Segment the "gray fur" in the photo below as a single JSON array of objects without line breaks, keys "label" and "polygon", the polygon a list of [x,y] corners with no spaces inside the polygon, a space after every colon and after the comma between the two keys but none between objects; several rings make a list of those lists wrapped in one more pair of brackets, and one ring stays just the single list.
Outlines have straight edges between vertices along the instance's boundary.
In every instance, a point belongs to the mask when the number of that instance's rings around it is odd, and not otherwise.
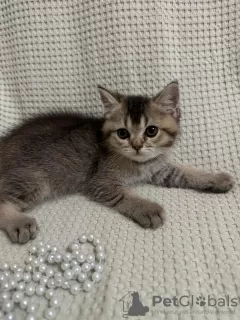
[{"label": "gray fur", "polygon": [[[35,219],[23,213],[38,203],[51,198],[80,193],[91,199],[114,209],[132,219],[145,228],[149,227],[156,228],[162,225],[164,216],[163,208],[158,204],[136,197],[128,188],[141,183],[149,183],[163,186],[189,188],[219,192],[228,191],[233,185],[231,177],[223,173],[218,174],[208,173],[194,169],[174,165],[168,160],[169,151],[177,135],[179,121],[178,84],[171,84],[156,98],[124,96],[110,92],[103,88],[99,88],[102,100],[106,108],[105,118],[95,119],[75,114],[55,114],[43,116],[39,116],[27,121],[2,138],[0,145],[0,229],[5,230],[13,242],[24,243],[37,235],[38,227]],[[155,125],[160,129],[155,139],[146,137],[144,131],[148,125]],[[116,130],[122,126],[128,129],[131,135],[127,140],[120,140],[116,135]],[[134,144],[138,144],[137,150]]]}]

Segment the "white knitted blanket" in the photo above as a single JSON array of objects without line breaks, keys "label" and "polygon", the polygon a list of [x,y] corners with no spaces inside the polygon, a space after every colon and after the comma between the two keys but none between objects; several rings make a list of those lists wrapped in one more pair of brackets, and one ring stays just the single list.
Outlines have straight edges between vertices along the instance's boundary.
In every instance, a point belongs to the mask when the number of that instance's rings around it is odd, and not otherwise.
[{"label": "white knitted blanket", "polygon": [[[234,176],[236,183],[234,189],[227,194],[204,194],[189,190],[166,189],[149,186],[139,187],[136,191],[142,196],[163,204],[167,213],[167,221],[163,228],[154,231],[143,229],[121,215],[76,195],[39,206],[31,213],[38,218],[41,229],[38,237],[34,242],[41,240],[63,247],[81,233],[90,232],[101,238],[107,247],[107,265],[103,280],[91,293],[81,293],[75,297],[66,294],[57,319],[120,320],[127,314],[133,300],[130,291],[138,291],[142,304],[150,309],[144,316],[129,317],[129,319],[240,319],[240,305],[228,306],[227,300],[240,296],[240,198],[239,194],[240,118],[240,85],[239,81],[240,55],[240,0],[98,0],[92,1],[88,0],[0,0],[0,128],[1,134],[23,118],[35,113],[65,109],[100,114],[102,109],[96,86],[98,84],[127,93],[155,94],[174,78],[179,80],[181,92],[182,126],[182,136],[175,155],[176,160],[212,170],[217,169],[227,171]],[[24,261],[29,245],[22,246],[12,245],[2,232],[0,238],[0,263],[5,260],[11,263]],[[173,296],[184,297],[181,304],[187,305],[188,297],[193,296],[193,306],[173,306]],[[225,306],[214,305],[213,294],[218,304],[219,299],[225,299]],[[200,295],[205,297],[205,303],[197,304],[195,299]],[[154,298],[157,303],[154,307],[152,296],[159,296]],[[172,299],[159,302],[166,297]]]}]

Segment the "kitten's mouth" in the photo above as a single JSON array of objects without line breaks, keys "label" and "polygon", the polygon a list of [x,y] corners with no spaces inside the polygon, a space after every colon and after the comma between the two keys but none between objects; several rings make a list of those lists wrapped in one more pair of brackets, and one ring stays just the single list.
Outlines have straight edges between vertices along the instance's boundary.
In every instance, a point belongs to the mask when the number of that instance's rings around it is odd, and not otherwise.
[{"label": "kitten's mouth", "polygon": [[156,155],[154,152],[150,152],[150,150],[145,150],[147,149],[142,148],[138,150],[131,148],[132,149],[126,148],[128,149],[123,150],[123,152],[122,152],[124,156],[134,161],[141,162],[143,162],[147,161],[156,157]]},{"label": "kitten's mouth", "polygon": [[152,157],[154,156],[149,153],[147,153],[142,150],[134,150],[135,152],[134,151],[130,157],[132,160],[140,162],[144,162],[150,160],[148,159],[154,158]]},{"label": "kitten's mouth", "polygon": [[144,152],[141,151],[143,150],[134,150],[135,152],[133,154],[134,157],[140,157],[144,156]]}]

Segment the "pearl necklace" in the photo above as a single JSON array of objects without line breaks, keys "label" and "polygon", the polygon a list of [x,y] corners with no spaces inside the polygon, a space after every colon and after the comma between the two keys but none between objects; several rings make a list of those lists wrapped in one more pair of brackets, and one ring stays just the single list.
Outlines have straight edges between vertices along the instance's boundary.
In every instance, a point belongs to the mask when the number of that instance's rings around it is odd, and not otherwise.
[{"label": "pearl necklace", "polygon": [[[95,284],[101,281],[105,258],[105,250],[99,239],[95,239],[91,233],[89,236],[81,235],[76,242],[71,243],[68,248],[68,252],[62,254],[56,246],[45,245],[41,242],[37,245],[30,246],[29,255],[25,261],[25,266],[21,267],[16,264],[10,266],[5,262],[0,269],[0,320],[14,320],[15,318],[12,312],[17,305],[23,310],[27,312],[26,320],[37,320],[36,316],[37,304],[30,302],[30,297],[34,295],[45,297],[48,301],[48,307],[45,311],[44,315],[46,319],[50,320],[56,317],[60,302],[56,294],[56,289],[68,290],[72,295],[76,295],[82,290],[88,292],[92,290]],[[94,247],[93,253],[88,253],[86,256],[81,249],[81,246],[87,242]]]}]

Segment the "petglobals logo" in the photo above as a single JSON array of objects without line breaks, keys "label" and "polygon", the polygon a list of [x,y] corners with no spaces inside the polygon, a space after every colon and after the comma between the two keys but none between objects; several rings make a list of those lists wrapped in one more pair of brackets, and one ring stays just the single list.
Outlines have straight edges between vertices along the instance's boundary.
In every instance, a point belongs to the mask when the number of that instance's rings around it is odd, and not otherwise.
[{"label": "petglobals logo", "polygon": [[149,306],[143,304],[140,298],[139,292],[132,292],[130,291],[126,294],[119,300],[122,304],[123,316],[124,318],[128,318],[130,316],[135,316],[133,317],[140,316],[145,316],[149,311]]},{"label": "petglobals logo", "polygon": [[152,297],[152,305],[153,307],[157,306],[170,307],[191,307],[196,306],[205,307],[203,306],[212,307],[237,307],[239,304],[239,298],[237,297],[231,297],[228,295],[220,297],[217,297],[213,295],[201,296],[203,295],[195,296],[191,295],[189,296],[185,295],[178,297],[175,296],[171,297],[164,297],[156,295]]},{"label": "petglobals logo", "polygon": [[175,314],[212,314],[216,313],[229,314],[234,314],[237,306],[238,308],[240,305],[239,297],[227,295],[218,296],[210,294],[206,295],[195,295],[168,296],[154,295],[150,293],[145,294],[135,291],[127,291],[119,301],[121,303],[122,317],[125,318],[138,317],[142,319],[146,316],[156,315],[164,313]]}]

